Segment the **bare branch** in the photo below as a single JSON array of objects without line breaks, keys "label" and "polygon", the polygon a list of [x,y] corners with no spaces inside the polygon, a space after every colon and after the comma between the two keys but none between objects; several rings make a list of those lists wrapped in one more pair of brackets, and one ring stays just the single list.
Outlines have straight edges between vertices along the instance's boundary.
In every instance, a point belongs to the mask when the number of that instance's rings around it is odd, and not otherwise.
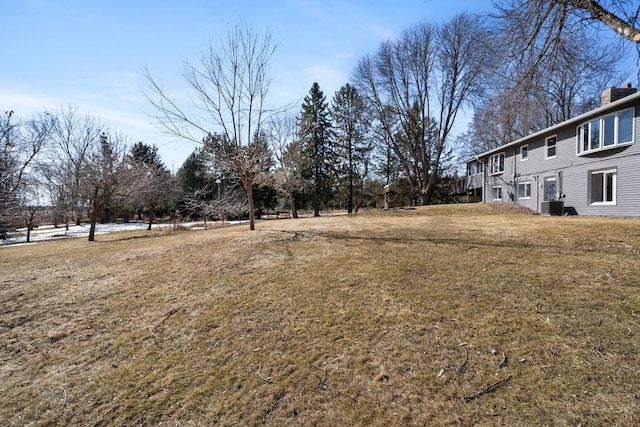
[{"label": "bare branch", "polygon": [[186,63],[183,68],[183,78],[191,94],[189,102],[194,109],[186,109],[172,96],[147,72],[146,76],[149,83],[149,92],[145,95],[155,112],[152,116],[157,126],[165,133],[200,143],[206,142],[210,135],[219,135],[224,142],[217,158],[226,162],[228,167],[233,168],[240,179],[245,190],[249,204],[250,228],[254,230],[254,207],[252,188],[265,162],[266,151],[261,140],[267,110],[266,103],[270,82],[269,63],[276,48],[270,31],[261,36],[247,26],[239,25],[228,29],[226,36],[217,46],[212,44],[201,54],[197,64]]}]

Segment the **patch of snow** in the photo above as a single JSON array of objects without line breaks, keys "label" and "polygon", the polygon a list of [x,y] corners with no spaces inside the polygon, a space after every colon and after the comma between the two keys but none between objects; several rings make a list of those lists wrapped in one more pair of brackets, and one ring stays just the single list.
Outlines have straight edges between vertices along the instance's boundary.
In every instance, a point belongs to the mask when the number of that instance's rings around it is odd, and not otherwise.
[{"label": "patch of snow", "polygon": [[[49,240],[79,237],[88,237],[90,227],[89,223],[78,225],[70,225],[68,230],[63,226],[55,227],[52,225],[44,225],[32,230],[30,238],[31,243]],[[96,224],[95,235],[128,231],[147,230],[148,223],[110,223],[108,224]],[[26,229],[17,229],[17,234],[6,239],[0,241],[0,246],[19,244],[26,244]],[[204,230],[205,228],[201,226],[197,227],[203,223],[187,223],[179,223],[179,225],[194,230]],[[162,224],[156,223],[152,225],[152,229],[172,228],[174,224]],[[213,229],[220,228],[220,224],[216,222],[208,222],[207,229]],[[244,221],[225,221],[224,226],[240,224]]]}]

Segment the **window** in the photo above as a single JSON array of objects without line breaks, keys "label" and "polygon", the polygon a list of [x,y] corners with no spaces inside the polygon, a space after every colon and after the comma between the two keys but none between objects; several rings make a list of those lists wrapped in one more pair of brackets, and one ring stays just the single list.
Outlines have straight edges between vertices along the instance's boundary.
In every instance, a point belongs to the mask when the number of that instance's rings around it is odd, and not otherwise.
[{"label": "window", "polygon": [[577,129],[577,153],[581,154],[614,147],[621,144],[633,143],[633,133],[635,109],[631,108],[594,119],[586,123],[581,124]]},{"label": "window", "polygon": [[610,115],[603,118],[604,129],[603,138],[603,145],[606,146],[615,145],[615,115]]},{"label": "window", "polygon": [[476,162],[472,162],[468,164],[468,175],[475,175],[477,172],[477,164]]},{"label": "window", "polygon": [[545,177],[543,183],[544,201],[552,201],[556,200],[557,190],[557,177]]},{"label": "window", "polygon": [[615,169],[612,170],[596,171],[590,173],[589,186],[589,198],[590,204],[603,205],[616,205],[616,190],[617,174]]},{"label": "window", "polygon": [[504,153],[500,153],[498,154],[492,155],[489,160],[490,174],[498,174],[504,172]]},{"label": "window", "polygon": [[492,197],[493,201],[498,201],[502,200],[502,187],[500,186],[496,186],[492,187]]},{"label": "window", "polygon": [[482,161],[475,161],[468,163],[468,175],[472,175],[479,174],[483,172],[483,165]]},{"label": "window", "polygon": [[552,158],[556,157],[557,141],[557,137],[556,135],[546,138],[546,158]]},{"label": "window", "polygon": [[628,110],[622,111],[617,114],[618,124],[617,129],[618,133],[618,137],[617,144],[629,143],[633,142],[633,124],[635,112],[634,108]]},{"label": "window", "polygon": [[589,133],[590,141],[590,149],[593,150],[598,149],[600,146],[600,120],[598,119],[599,120],[594,120],[590,122],[590,135]]},{"label": "window", "polygon": [[524,182],[519,182],[518,185],[518,199],[530,199],[531,197],[531,181],[526,181]]},{"label": "window", "polygon": [[521,161],[527,160],[528,158],[528,145],[523,145],[522,147],[521,145],[520,152],[521,156],[520,157]]},{"label": "window", "polygon": [[476,175],[480,173],[484,170],[482,161],[478,160],[479,161],[475,161],[467,163],[467,175]]}]

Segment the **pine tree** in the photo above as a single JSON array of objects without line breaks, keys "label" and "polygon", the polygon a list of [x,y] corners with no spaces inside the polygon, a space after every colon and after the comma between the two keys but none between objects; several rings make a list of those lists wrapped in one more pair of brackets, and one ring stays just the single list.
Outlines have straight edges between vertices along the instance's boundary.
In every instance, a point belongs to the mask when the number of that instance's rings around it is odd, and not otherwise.
[{"label": "pine tree", "polygon": [[176,174],[176,179],[179,186],[186,196],[191,196],[197,191],[201,192],[211,185],[211,181],[207,176],[206,165],[203,156],[202,149],[195,149],[178,170]]},{"label": "pine tree", "polygon": [[368,173],[370,155],[372,147],[367,134],[369,123],[366,116],[363,100],[358,93],[355,87],[347,83],[334,95],[331,112],[336,127],[336,155],[339,165],[338,171],[341,187],[346,188],[347,208],[348,213],[352,213],[355,206],[356,212],[361,202],[365,177]]},{"label": "pine tree", "polygon": [[158,211],[167,211],[174,203],[177,197],[177,188],[169,170],[164,166],[158,153],[158,147],[154,145],[148,145],[142,142],[138,142],[130,150],[129,158],[132,166],[136,169],[135,174],[135,185],[133,193],[130,198],[138,213],[139,218],[143,210],[147,210],[148,214],[148,230],[151,230],[152,225]]},{"label": "pine tree", "polygon": [[320,209],[328,203],[332,195],[334,163],[333,136],[332,124],[329,115],[329,109],[324,95],[317,83],[313,83],[310,92],[304,99],[300,116],[299,135],[302,145],[303,160],[301,166],[301,177],[307,182],[313,204],[314,216],[319,216]]}]

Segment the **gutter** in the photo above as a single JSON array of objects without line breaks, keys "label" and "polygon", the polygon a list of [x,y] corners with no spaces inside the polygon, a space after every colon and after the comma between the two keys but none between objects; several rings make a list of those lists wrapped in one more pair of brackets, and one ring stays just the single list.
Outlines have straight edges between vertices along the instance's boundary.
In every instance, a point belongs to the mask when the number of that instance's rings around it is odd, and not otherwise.
[{"label": "gutter", "polygon": [[512,146],[521,144],[549,133],[551,133],[560,128],[575,122],[581,122],[592,116],[601,114],[610,110],[613,110],[620,106],[640,99],[640,91],[608,104],[589,111],[580,115],[564,121],[536,132],[530,135],[480,154],[475,158],[484,157],[503,150]]}]

